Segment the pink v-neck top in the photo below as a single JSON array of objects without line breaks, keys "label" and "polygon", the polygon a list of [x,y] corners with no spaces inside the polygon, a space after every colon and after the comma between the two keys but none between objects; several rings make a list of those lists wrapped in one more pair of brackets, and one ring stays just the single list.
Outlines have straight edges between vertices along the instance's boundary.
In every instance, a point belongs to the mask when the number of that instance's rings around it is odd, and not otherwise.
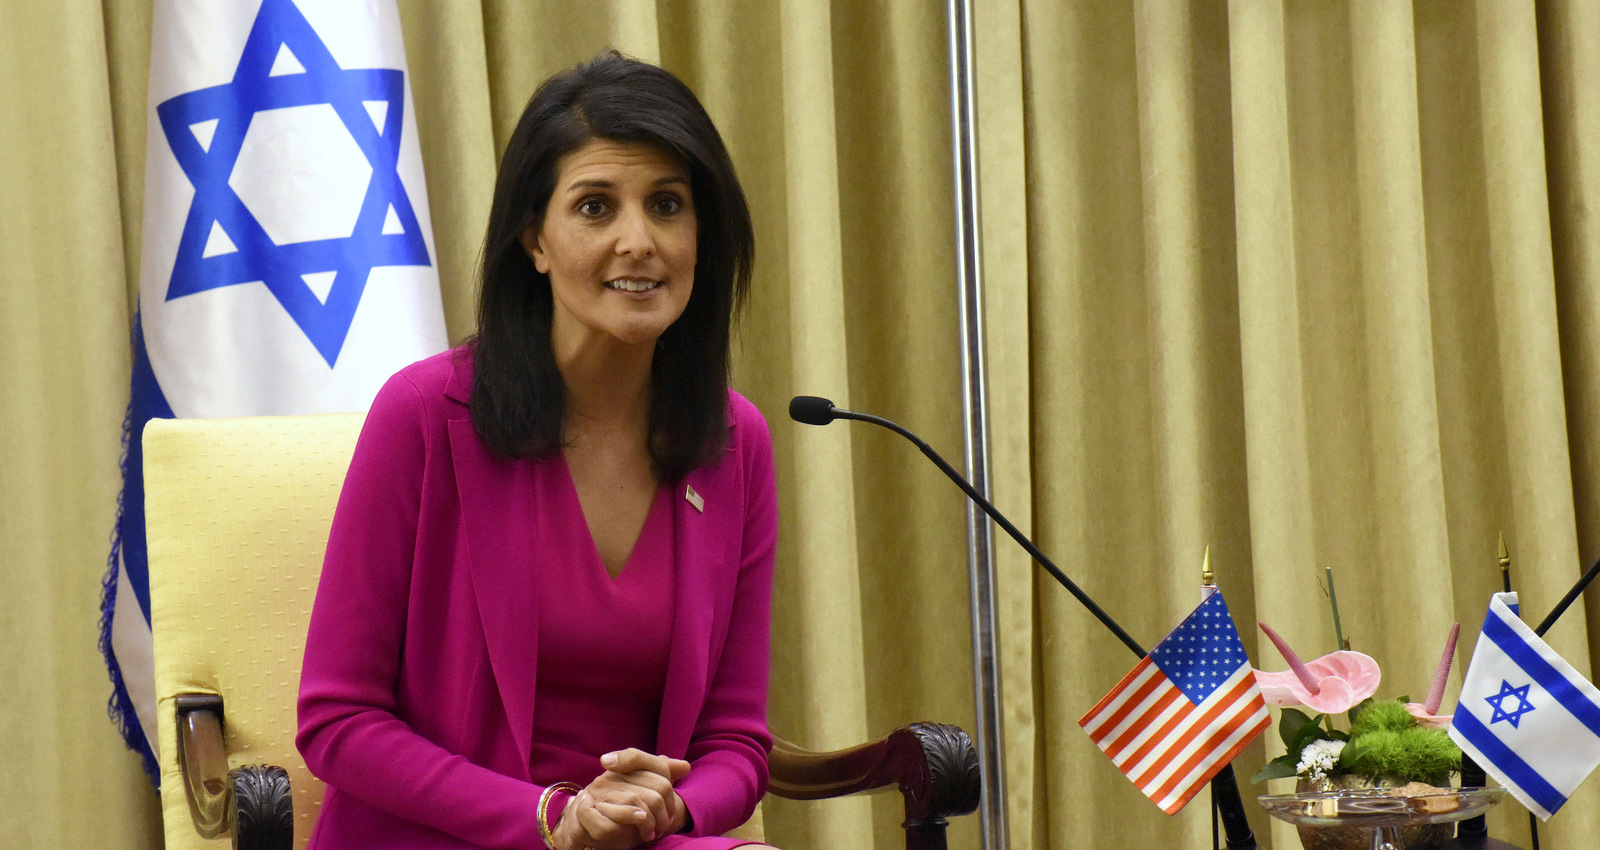
[{"label": "pink v-neck top", "polygon": [[[670,508],[671,485],[659,486],[642,529],[622,570],[612,578],[595,546],[566,463],[556,459],[542,464],[534,486],[547,489],[538,501],[559,508],[546,517],[537,560],[541,574],[536,705],[530,766],[533,781],[548,785],[566,779],[585,784],[600,774],[599,755],[629,747],[656,753],[656,734],[670,653],[673,622],[671,604],[675,588],[674,539]],[[741,841],[715,836],[674,835],[646,844],[641,850],[719,850],[746,845]],[[566,795],[551,803],[551,818],[559,817]]]},{"label": "pink v-neck top", "polygon": [[565,464],[556,458],[510,460],[493,454],[477,435],[470,418],[472,350],[465,347],[421,361],[397,373],[376,396],[359,439],[333,521],[301,670],[297,744],[311,772],[328,783],[311,850],[389,848],[537,850],[542,844],[534,812],[543,791],[555,779],[585,783],[600,772],[596,756],[627,744],[688,762],[692,770],[674,788],[692,816],[691,835],[661,838],[651,850],[708,850],[734,843],[718,836],[747,819],[766,789],[769,736],[765,724],[772,570],[778,520],[770,434],[758,410],[735,392],[728,395],[728,445],[718,458],[659,491],[629,561],[614,581],[600,562]]},{"label": "pink v-neck top", "polygon": [[548,785],[564,780],[586,783],[599,774],[600,755],[629,747],[656,753],[656,736],[673,627],[671,605],[675,585],[671,515],[666,504],[670,488],[659,486],[642,528],[622,571],[614,578],[609,574],[594,544],[566,464],[554,459],[541,465],[534,486],[549,489],[539,501],[560,509],[544,517],[536,560],[539,574],[539,637],[531,772],[533,781]]}]

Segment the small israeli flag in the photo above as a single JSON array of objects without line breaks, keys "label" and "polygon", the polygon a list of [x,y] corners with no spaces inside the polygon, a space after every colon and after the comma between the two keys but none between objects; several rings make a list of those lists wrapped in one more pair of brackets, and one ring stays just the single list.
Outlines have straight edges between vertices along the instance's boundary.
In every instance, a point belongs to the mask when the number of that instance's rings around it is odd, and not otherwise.
[{"label": "small israeli flag", "polygon": [[1484,626],[1470,663],[1449,734],[1466,753],[1539,818],[1548,820],[1600,764],[1600,691],[1553,651],[1516,614],[1517,593],[1496,593],[1491,601]]},{"label": "small israeli flag", "polygon": [[143,510],[141,433],[150,418],[243,416],[365,410],[387,376],[447,346],[418,139],[395,0],[156,0],[153,9],[140,307],[134,326],[132,387],[125,429],[124,487],[103,595],[101,645],[112,681],[111,714],[155,780],[155,703]]}]

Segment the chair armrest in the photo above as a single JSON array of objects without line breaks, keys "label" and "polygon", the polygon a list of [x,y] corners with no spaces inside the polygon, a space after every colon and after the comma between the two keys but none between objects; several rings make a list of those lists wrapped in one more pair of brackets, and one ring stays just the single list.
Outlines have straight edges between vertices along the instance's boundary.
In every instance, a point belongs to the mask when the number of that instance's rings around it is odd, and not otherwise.
[{"label": "chair armrest", "polygon": [[228,830],[226,812],[229,789],[227,779],[228,770],[222,736],[222,700],[220,696],[205,694],[181,694],[174,697],[178,731],[178,759],[192,818],[198,833],[205,838],[213,838]]},{"label": "chair armrest", "polygon": [[905,797],[907,823],[937,820],[973,812],[978,805],[981,787],[977,756],[969,735],[958,727],[940,724],[918,723],[899,728],[883,738],[851,748],[828,753],[807,752],[776,736],[769,760],[770,790],[783,798],[811,800],[897,787]]},{"label": "chair armrest", "polygon": [[223,697],[212,694],[179,694],[174,699],[178,730],[178,758],[195,829],[204,838],[213,838],[231,831],[235,850],[289,850],[293,844],[292,796],[286,770],[274,765],[248,765],[229,770],[223,740]]}]

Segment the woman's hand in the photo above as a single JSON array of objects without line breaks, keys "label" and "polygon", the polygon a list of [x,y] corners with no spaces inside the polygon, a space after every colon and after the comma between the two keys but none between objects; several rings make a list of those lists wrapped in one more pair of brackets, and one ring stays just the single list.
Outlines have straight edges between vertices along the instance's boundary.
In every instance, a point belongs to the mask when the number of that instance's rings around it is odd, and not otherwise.
[{"label": "woman's hand", "polygon": [[680,831],[688,821],[687,809],[672,787],[690,771],[687,762],[628,748],[602,757],[604,772],[568,802],[554,831],[559,850],[628,850],[662,836]]}]

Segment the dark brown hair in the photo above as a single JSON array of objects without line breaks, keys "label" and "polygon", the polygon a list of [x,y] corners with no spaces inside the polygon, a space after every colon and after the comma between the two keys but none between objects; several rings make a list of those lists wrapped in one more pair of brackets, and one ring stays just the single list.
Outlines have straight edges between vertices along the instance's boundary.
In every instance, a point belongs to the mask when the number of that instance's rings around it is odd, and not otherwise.
[{"label": "dark brown hair", "polygon": [[746,202],[725,145],[703,106],[685,84],[661,68],[610,51],[545,81],[530,99],[504,153],[497,178],[481,265],[471,416],[477,432],[493,451],[508,457],[538,457],[560,448],[567,395],[551,344],[553,300],[549,278],[536,269],[518,239],[526,229],[540,225],[555,187],[561,158],[595,139],[651,145],[675,156],[688,168],[698,227],[697,259],[692,294],[681,317],[660,336],[652,365],[648,447],[658,478],[671,481],[716,458],[727,444],[727,380],[731,327],[748,289],[754,250],[753,230]]}]

